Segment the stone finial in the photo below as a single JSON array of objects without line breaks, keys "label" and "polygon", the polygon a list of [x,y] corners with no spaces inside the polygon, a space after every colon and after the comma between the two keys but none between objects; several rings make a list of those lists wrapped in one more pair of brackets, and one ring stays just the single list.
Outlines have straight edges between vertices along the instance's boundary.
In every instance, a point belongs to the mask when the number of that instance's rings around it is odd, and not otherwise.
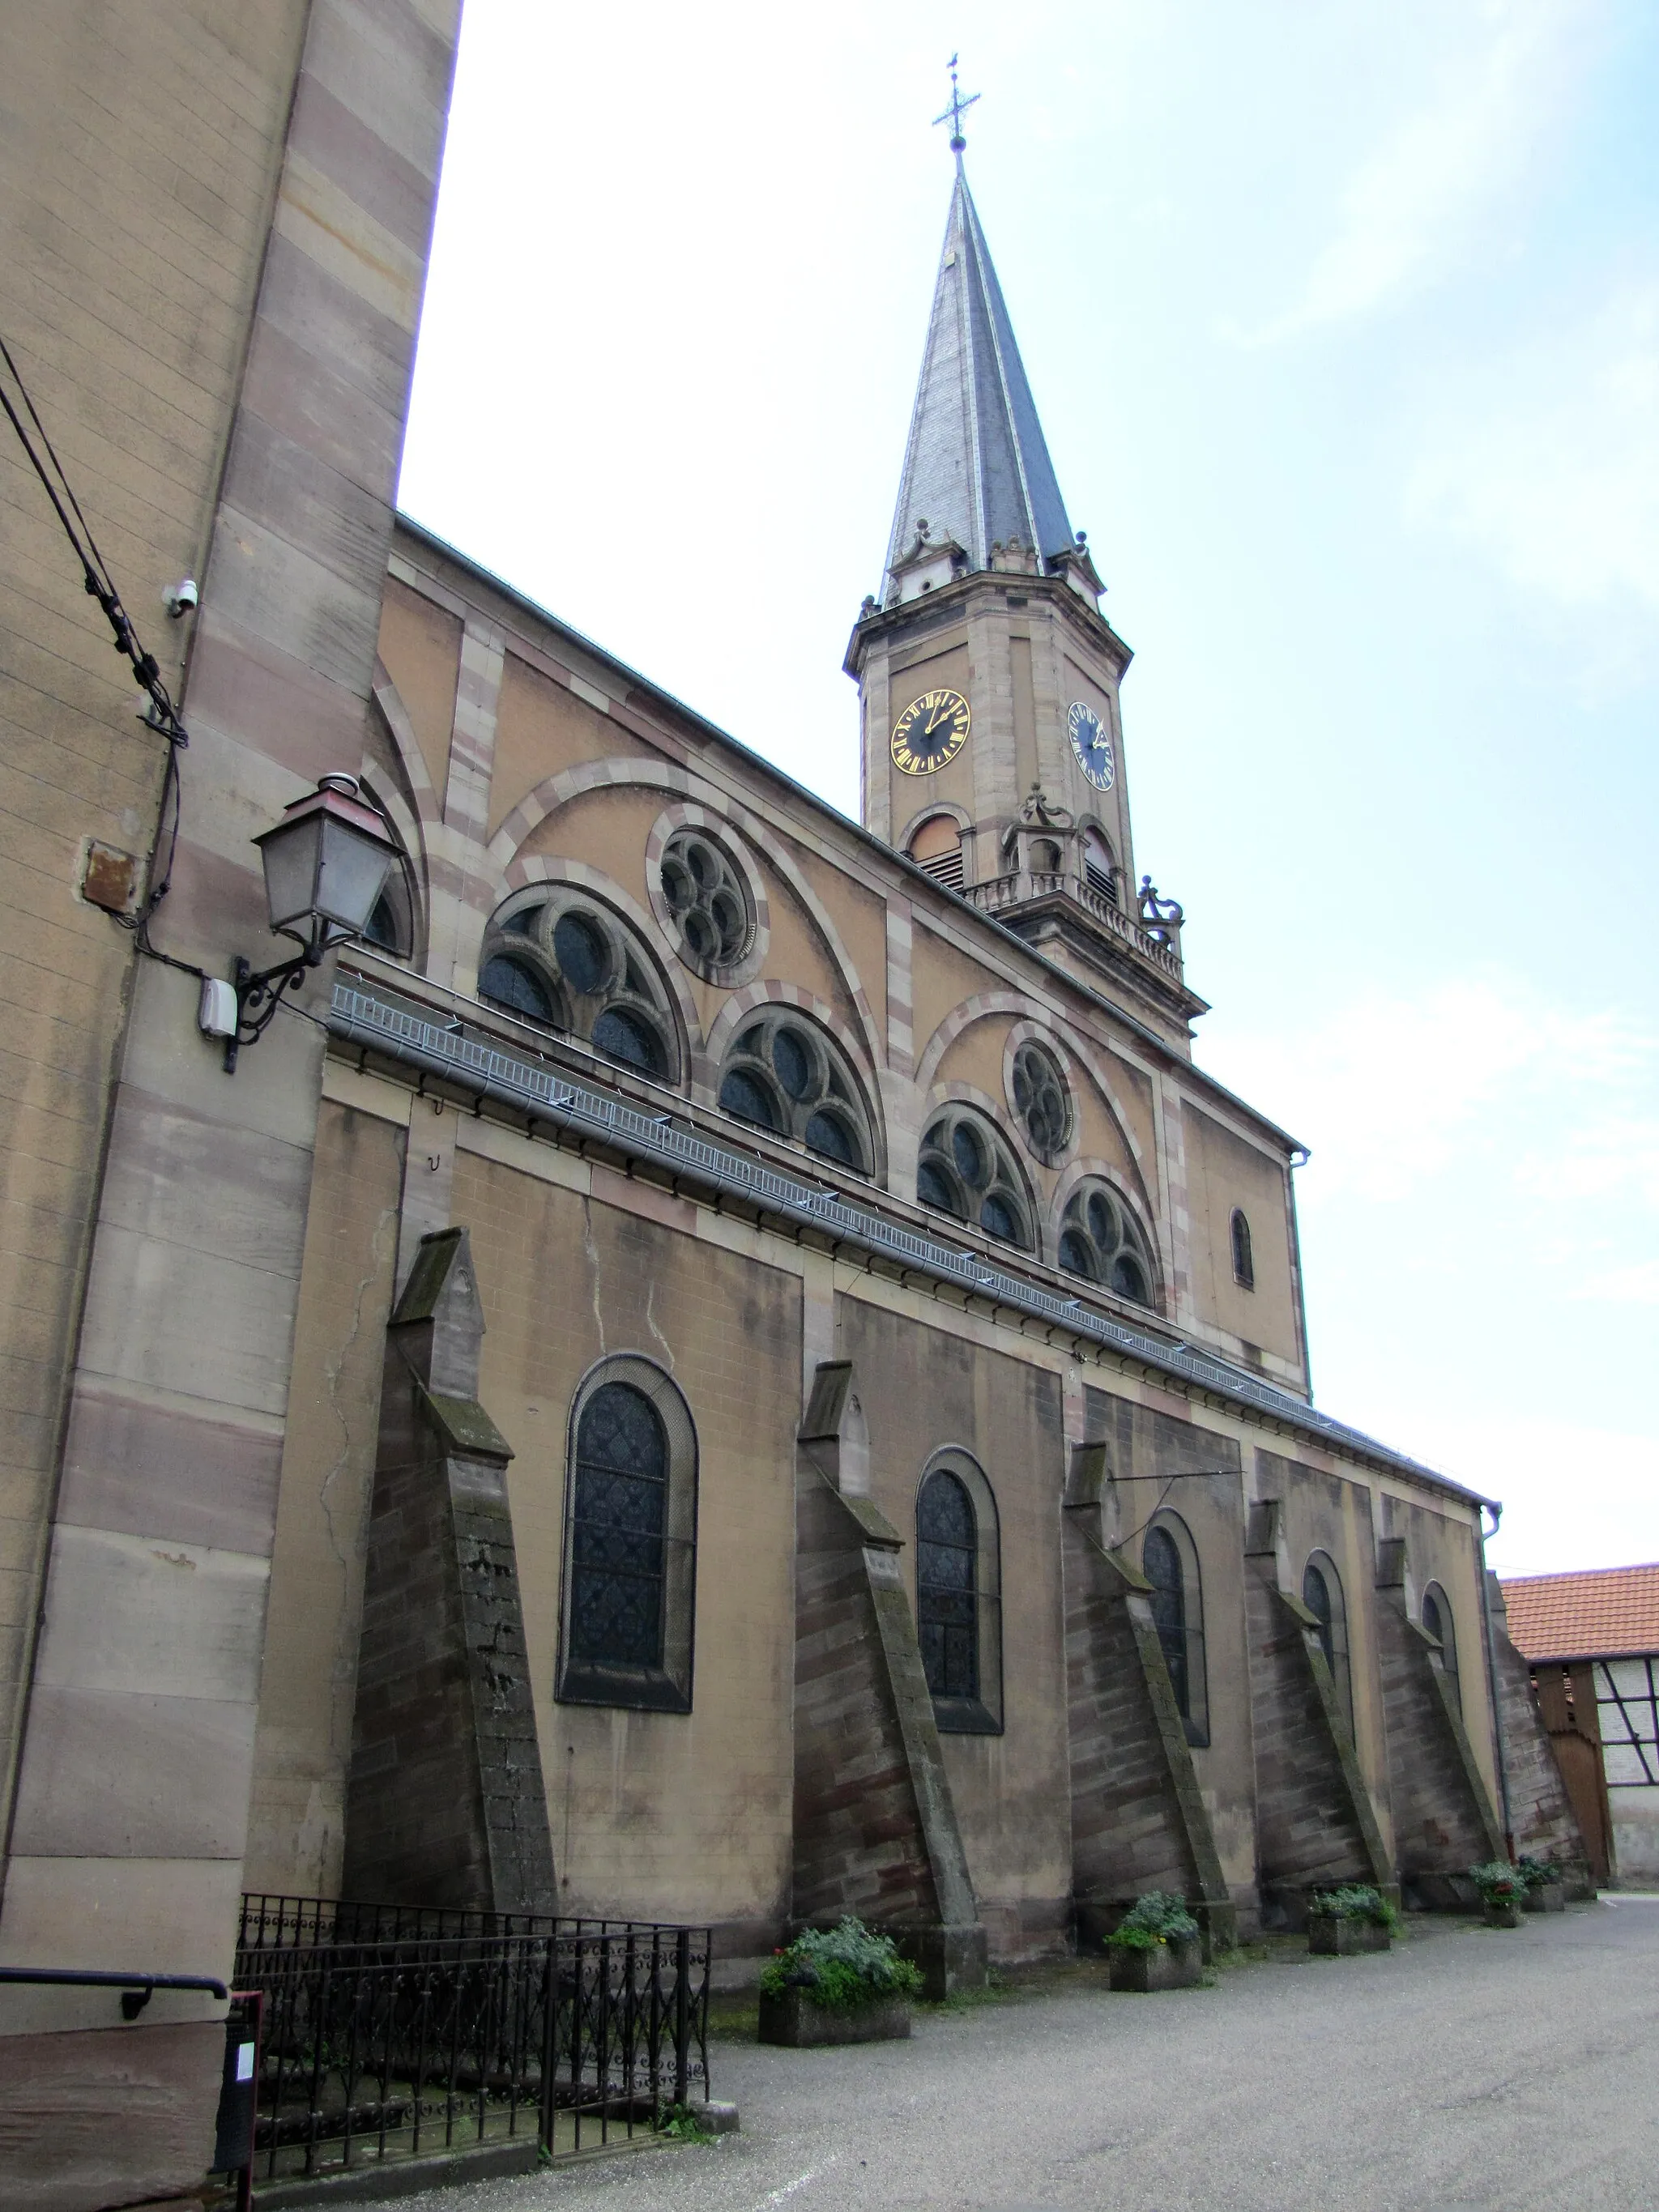
[{"label": "stone finial", "polygon": [[466,1229],[452,1227],[422,1237],[410,1277],[390,1322],[404,1358],[429,1391],[450,1398],[471,1401],[477,1395],[481,1343],[486,1328]]}]

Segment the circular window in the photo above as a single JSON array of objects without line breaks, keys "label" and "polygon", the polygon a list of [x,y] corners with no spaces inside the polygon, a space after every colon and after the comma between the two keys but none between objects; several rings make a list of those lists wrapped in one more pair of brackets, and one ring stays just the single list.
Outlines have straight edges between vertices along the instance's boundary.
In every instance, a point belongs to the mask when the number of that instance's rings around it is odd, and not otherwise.
[{"label": "circular window", "polygon": [[793,1011],[780,1008],[750,1024],[730,1048],[724,1064],[719,1096],[722,1109],[751,1125],[789,1138],[821,1157],[866,1175],[872,1152],[866,1118],[857,1104],[857,1088],[840,1049],[816,1024]]},{"label": "circular window", "polygon": [[664,850],[659,868],[660,890],[673,927],[678,933],[679,954],[696,971],[706,975],[730,970],[743,961],[753,944],[754,927],[751,898],[740,871],[719,845],[700,830],[684,828],[674,832]]},{"label": "circular window", "polygon": [[1142,1234],[1126,1205],[1108,1186],[1097,1181],[1083,1187],[1068,1202],[1062,1219],[1059,1246],[1060,1263],[1063,1270],[1107,1288],[1132,1303],[1151,1305],[1153,1272]]},{"label": "circular window", "polygon": [[1015,1054],[1010,1085],[1013,1109],[1029,1146],[1038,1158],[1049,1163],[1064,1150],[1071,1133],[1071,1107],[1066,1080],[1054,1055],[1043,1044],[1030,1040],[1020,1046]]},{"label": "circular window", "polygon": [[924,1134],[918,1166],[916,1193],[921,1202],[981,1228],[998,1239],[1027,1249],[1032,1242],[1018,1172],[1006,1147],[990,1126],[968,1109],[952,1108],[938,1116]]}]

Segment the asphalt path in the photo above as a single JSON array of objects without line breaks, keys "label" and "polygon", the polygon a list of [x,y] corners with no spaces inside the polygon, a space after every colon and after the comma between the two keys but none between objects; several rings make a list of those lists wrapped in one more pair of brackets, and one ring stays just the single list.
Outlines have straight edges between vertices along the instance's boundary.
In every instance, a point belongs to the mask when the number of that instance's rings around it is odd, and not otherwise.
[{"label": "asphalt path", "polygon": [[1622,1899],[1532,1917],[1516,1932],[1420,1921],[1389,1954],[1341,1960],[1311,1960],[1286,1946],[1194,1991],[1128,1997],[1073,1984],[921,2019],[909,2042],[801,2052],[722,2040],[710,2052],[714,2094],[739,2103],[743,2131],[706,2146],[680,2148],[422,2195],[421,2212],[1655,2212],[1659,2206],[1659,1899]]}]

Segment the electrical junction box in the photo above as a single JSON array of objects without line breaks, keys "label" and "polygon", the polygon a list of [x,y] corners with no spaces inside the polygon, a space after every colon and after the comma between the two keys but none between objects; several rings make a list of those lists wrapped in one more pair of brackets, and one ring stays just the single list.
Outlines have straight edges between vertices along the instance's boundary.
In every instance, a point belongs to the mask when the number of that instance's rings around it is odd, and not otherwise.
[{"label": "electrical junction box", "polygon": [[204,977],[202,981],[198,1012],[198,1027],[206,1036],[223,1039],[234,1039],[238,1034],[238,1008],[235,991],[228,981]]}]

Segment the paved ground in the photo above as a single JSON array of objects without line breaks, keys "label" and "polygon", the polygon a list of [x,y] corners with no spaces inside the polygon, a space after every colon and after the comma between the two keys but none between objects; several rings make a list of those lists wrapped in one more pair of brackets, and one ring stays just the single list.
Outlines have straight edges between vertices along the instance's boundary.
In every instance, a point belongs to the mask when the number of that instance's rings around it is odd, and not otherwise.
[{"label": "paved ground", "polygon": [[1659,2206],[1659,1899],[1576,1908],[1509,1933],[1431,1923],[1389,1955],[1340,1961],[1277,1959],[1224,1972],[1214,1988],[1146,1997],[1113,1996],[1079,1984],[926,2019],[909,2043],[803,2053],[721,2041],[713,2051],[715,2094],[740,2102],[744,2132],[717,2143],[421,2197],[421,2212],[1038,2212],[1085,2207],[1100,2212],[1654,2212]]}]

